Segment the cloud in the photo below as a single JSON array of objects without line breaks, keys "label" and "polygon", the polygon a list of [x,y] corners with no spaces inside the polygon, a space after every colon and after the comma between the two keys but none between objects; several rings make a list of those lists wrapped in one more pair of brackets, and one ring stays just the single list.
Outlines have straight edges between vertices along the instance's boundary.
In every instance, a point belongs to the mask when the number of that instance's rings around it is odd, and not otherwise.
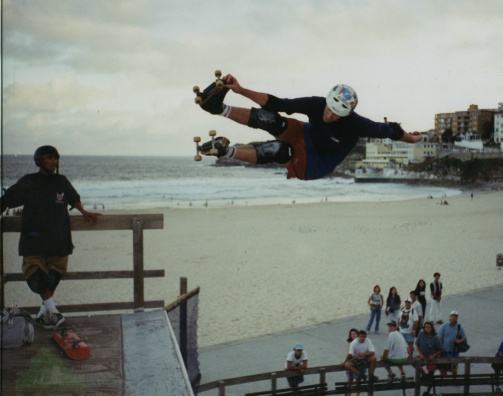
[{"label": "cloud", "polygon": [[[192,85],[204,87],[212,81],[215,68],[235,74],[244,86],[286,97],[325,95],[330,87],[341,82],[354,86],[360,97],[358,113],[379,121],[385,116],[402,122],[407,128],[421,130],[433,128],[434,113],[464,109],[473,102],[485,107],[496,107],[503,91],[503,62],[502,47],[503,3],[499,0],[473,1],[463,0],[431,1],[394,0],[349,2],[338,0],[213,1],[193,0],[170,2],[162,0],[137,1],[17,0],[3,2],[3,97],[4,105],[3,148],[9,152],[23,151],[32,136],[65,140],[73,153],[102,151],[125,154],[138,151],[139,144],[145,154],[187,155],[193,152],[192,136],[215,128],[235,141],[246,141],[269,136],[202,112],[193,102]],[[251,106],[250,102],[231,93],[228,100],[230,105]],[[101,144],[84,143],[80,135]]]}]

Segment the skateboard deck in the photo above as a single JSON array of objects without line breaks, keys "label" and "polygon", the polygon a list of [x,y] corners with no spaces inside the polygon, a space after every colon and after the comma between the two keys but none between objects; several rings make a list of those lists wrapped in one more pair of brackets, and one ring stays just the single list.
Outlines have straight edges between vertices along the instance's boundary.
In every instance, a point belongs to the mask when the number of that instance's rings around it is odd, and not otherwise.
[{"label": "skateboard deck", "polygon": [[[198,144],[202,141],[200,137],[194,137],[194,141],[196,144],[196,155],[194,158],[195,161],[201,161],[202,159],[201,154],[200,156],[201,149],[201,145]],[[218,154],[218,150],[214,147],[214,137],[216,136],[216,132],[215,130],[211,130],[210,129],[209,134],[212,140],[212,147],[209,152],[209,154],[215,156]]]},{"label": "skateboard deck", "polygon": [[216,94],[220,92],[224,88],[225,82],[221,79],[222,73],[220,70],[215,70],[215,77],[217,77],[216,81],[211,84],[205,89],[201,92],[198,86],[193,86],[193,92],[196,94],[195,103],[199,105],[203,105],[210,99]]},{"label": "skateboard deck", "polygon": [[68,357],[74,360],[84,360],[90,358],[90,347],[85,343],[86,339],[81,339],[73,330],[73,328],[60,328],[58,333],[54,333],[52,337],[58,345]]}]

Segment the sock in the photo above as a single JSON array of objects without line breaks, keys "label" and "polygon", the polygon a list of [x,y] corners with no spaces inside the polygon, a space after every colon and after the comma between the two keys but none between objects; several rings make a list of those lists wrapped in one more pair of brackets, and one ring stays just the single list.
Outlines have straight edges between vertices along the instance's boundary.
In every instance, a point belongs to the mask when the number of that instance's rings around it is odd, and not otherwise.
[{"label": "sock", "polygon": [[229,146],[227,152],[223,157],[227,158],[232,159],[235,157],[237,150],[235,146]]},{"label": "sock", "polygon": [[44,301],[41,305],[40,309],[37,315],[37,319],[38,318],[46,314],[48,310],[47,309],[46,304],[45,306]]},{"label": "sock", "polygon": [[227,118],[228,118],[230,114],[231,111],[231,107],[228,105],[223,104],[223,112],[219,115]]},{"label": "sock", "polygon": [[56,307],[52,297],[48,298],[50,299],[44,300],[44,304],[49,312],[53,313],[58,311]]}]

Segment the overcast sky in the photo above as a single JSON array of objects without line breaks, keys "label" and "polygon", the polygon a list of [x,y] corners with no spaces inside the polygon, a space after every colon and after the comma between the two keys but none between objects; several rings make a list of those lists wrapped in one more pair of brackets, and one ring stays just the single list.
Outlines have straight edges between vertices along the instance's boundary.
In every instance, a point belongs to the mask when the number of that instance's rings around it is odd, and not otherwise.
[{"label": "overcast sky", "polygon": [[[203,112],[194,102],[193,85],[203,88],[213,80],[215,68],[235,75],[243,86],[282,97],[323,96],[337,83],[350,84],[359,95],[358,113],[379,122],[385,116],[400,123],[408,131],[433,129],[435,113],[465,110],[471,103],[483,108],[496,108],[503,98],[503,0],[311,0],[143,0],[2,0],[2,101],[3,107],[2,152],[6,154],[32,154],[37,146],[54,144],[62,154],[111,155],[191,155],[195,153],[193,135],[206,136],[211,128],[235,142],[270,139],[266,133],[235,124],[228,120]],[[248,106],[252,103],[230,92],[225,101],[231,105]]]}]

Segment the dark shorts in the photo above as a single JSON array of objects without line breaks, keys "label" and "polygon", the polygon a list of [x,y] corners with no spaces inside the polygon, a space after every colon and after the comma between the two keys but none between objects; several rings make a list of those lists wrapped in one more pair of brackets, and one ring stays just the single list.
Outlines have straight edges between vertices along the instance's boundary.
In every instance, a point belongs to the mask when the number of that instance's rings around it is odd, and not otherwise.
[{"label": "dark shorts", "polygon": [[297,178],[301,180],[313,180],[322,178],[330,174],[338,164],[340,164],[353,148],[356,143],[352,144],[342,145],[337,151],[327,154],[323,157],[319,155],[314,146],[311,139],[311,124],[303,122],[293,118],[286,118],[288,123],[285,131],[280,135],[276,137],[277,140],[285,142],[289,144],[293,147],[294,153],[292,159],[285,165],[288,171],[287,178]]}]

